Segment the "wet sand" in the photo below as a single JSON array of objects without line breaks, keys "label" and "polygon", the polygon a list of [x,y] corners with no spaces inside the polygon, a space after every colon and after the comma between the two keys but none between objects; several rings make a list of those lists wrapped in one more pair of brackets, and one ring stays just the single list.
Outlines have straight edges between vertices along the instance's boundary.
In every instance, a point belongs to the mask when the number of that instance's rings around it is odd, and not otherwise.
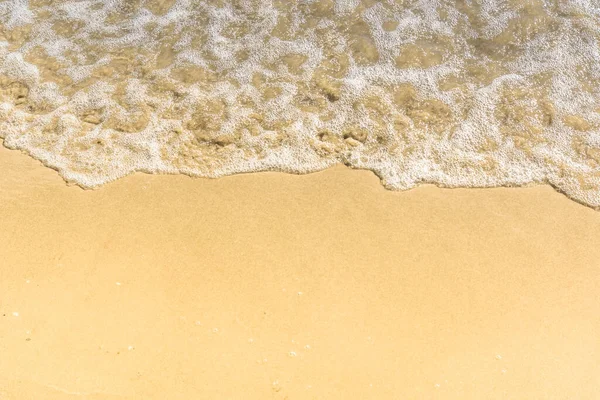
[{"label": "wet sand", "polygon": [[546,186],[514,189],[441,189],[426,186],[406,192],[386,192],[372,173],[339,167],[304,176],[268,172],[212,180],[173,176],[133,175],[91,192],[66,185],[55,172],[18,152],[0,148],[0,243],[0,398],[7,400],[44,399],[412,399],[595,399],[600,391],[600,306],[597,293],[600,286],[600,213],[575,203]]}]

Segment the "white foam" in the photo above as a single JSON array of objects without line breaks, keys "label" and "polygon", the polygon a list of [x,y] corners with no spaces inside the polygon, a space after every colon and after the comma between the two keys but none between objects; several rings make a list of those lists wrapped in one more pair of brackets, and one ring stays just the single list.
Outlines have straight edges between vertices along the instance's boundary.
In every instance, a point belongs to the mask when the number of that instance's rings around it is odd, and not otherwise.
[{"label": "white foam", "polygon": [[[432,0],[415,1],[411,7],[384,0],[367,9],[358,1],[336,0],[331,14],[309,16],[305,6],[315,6],[315,1],[292,3],[280,11],[269,1],[241,1],[218,7],[210,1],[178,0],[160,15],[151,12],[156,3],[149,0],[136,9],[127,0],[66,1],[33,10],[27,1],[0,2],[0,25],[17,35],[0,43],[0,77],[5,77],[0,100],[0,135],[7,146],[24,150],[60,172],[63,177],[85,187],[95,187],[136,171],[174,173],[213,177],[235,173],[272,169],[302,173],[323,169],[338,162],[375,171],[389,189],[407,189],[426,181],[445,186],[488,186],[550,183],[585,205],[600,207],[600,90],[594,82],[600,78],[600,7],[591,0],[566,0],[557,5],[523,11],[498,0],[482,1],[469,17],[449,3]],[[405,61],[414,67],[399,68],[395,63],[408,44],[427,47],[429,42],[442,58],[421,69],[416,54]],[[43,71],[50,66],[27,61],[29,53],[39,46],[63,65],[54,73],[66,78],[61,82],[44,82]],[[349,58],[344,77],[316,77],[333,53]],[[187,84],[175,78],[176,69],[193,65],[215,75],[216,81],[193,78]],[[377,50],[377,61],[357,60],[356,41],[370,40]],[[414,88],[416,98],[405,104],[394,102],[394,88],[407,83]],[[161,69],[151,69],[164,44],[173,46],[173,63]],[[187,128],[198,111],[207,113],[207,133]],[[298,72],[293,73],[282,60],[293,53],[307,57]],[[270,35],[284,15],[292,36],[281,38]],[[485,71],[478,77],[468,75],[468,68],[481,64],[498,68],[499,73]],[[343,136],[348,128],[369,132],[361,142]],[[231,145],[211,143],[207,136],[230,135]],[[246,28],[244,37],[231,38],[231,23]],[[74,26],[73,34],[56,32],[58,22]],[[455,76],[459,86],[444,88],[442,82]],[[361,19],[370,32],[352,31]],[[263,75],[266,83],[254,87],[255,74]],[[272,99],[264,95],[267,88],[280,90]],[[388,20],[398,24],[391,32],[383,28]],[[541,85],[537,80],[542,73],[549,75]],[[19,31],[29,26],[30,31],[18,38]],[[74,92],[65,91],[70,84],[78,85]],[[313,28],[302,27],[316,17]],[[38,15],[43,10],[49,17],[43,21]],[[551,103],[552,112],[542,108]],[[300,105],[314,108],[305,112]],[[247,59],[238,59],[245,50]]]}]

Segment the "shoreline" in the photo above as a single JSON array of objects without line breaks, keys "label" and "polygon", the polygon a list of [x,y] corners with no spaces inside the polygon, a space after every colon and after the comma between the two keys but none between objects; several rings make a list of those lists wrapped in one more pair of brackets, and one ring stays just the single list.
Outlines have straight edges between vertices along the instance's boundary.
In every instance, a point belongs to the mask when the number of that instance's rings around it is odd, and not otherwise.
[{"label": "shoreline", "polygon": [[198,179],[216,180],[235,176],[260,174],[267,173],[278,173],[296,176],[301,176],[321,173],[333,168],[345,168],[355,171],[367,172],[372,174],[378,179],[380,186],[387,191],[400,193],[410,191],[424,187],[428,187],[445,190],[450,189],[468,190],[471,189],[519,189],[537,187],[549,187],[569,200],[595,211],[600,211],[600,207],[596,207],[576,198],[571,197],[564,191],[555,185],[547,181],[543,182],[528,182],[521,185],[477,186],[449,186],[433,181],[424,181],[411,188],[400,190],[387,187],[377,172],[366,168],[355,168],[340,162],[319,170],[307,172],[299,172],[274,169],[255,171],[234,173],[227,175],[213,177],[209,176],[197,176],[191,175],[181,172],[170,173],[166,172],[161,172],[135,171],[127,175],[97,186],[90,187],[84,186],[78,183],[69,181],[61,175],[59,169],[47,164],[33,156],[26,151],[21,149],[13,149],[5,146],[2,138],[0,138],[0,147],[6,150],[19,153],[30,158],[38,163],[42,166],[55,172],[63,183],[67,186],[75,186],[83,190],[99,190],[120,180],[138,175],[161,176],[181,176],[195,180]]}]

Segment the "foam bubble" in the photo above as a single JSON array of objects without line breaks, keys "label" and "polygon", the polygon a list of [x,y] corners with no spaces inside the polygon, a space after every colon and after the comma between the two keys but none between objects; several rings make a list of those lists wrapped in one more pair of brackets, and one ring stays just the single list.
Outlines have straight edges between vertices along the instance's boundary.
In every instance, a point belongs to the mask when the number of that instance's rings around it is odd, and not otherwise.
[{"label": "foam bubble", "polygon": [[178,0],[45,1],[10,1],[0,4],[0,136],[7,147],[22,149],[57,170],[65,179],[87,188],[96,187],[136,171],[211,177],[271,169],[304,174],[342,162],[352,167],[374,170],[388,189],[407,189],[425,182],[451,187],[464,186],[488,187],[548,183],[588,206],[600,207],[600,95],[598,86],[600,54],[600,7],[587,0],[570,0],[555,4],[535,0],[527,2],[487,0],[469,5],[431,0],[417,2],[317,0],[298,2],[243,0],[201,1]]}]

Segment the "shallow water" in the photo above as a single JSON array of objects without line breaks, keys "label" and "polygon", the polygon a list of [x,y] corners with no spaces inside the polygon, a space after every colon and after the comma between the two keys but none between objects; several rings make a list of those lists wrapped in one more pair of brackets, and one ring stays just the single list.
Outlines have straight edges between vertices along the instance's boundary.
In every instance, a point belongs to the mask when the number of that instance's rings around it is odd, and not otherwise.
[{"label": "shallow water", "polygon": [[65,179],[84,187],[95,187],[136,171],[215,177],[241,172],[273,170],[301,173],[319,170],[338,163],[374,171],[388,189],[407,189],[426,181],[443,186],[489,187],[549,183],[580,203],[600,207],[600,7],[591,0],[447,0],[346,1],[220,0],[91,0],[87,1],[13,0],[0,2],[0,136],[7,147],[23,150],[60,172]]}]

